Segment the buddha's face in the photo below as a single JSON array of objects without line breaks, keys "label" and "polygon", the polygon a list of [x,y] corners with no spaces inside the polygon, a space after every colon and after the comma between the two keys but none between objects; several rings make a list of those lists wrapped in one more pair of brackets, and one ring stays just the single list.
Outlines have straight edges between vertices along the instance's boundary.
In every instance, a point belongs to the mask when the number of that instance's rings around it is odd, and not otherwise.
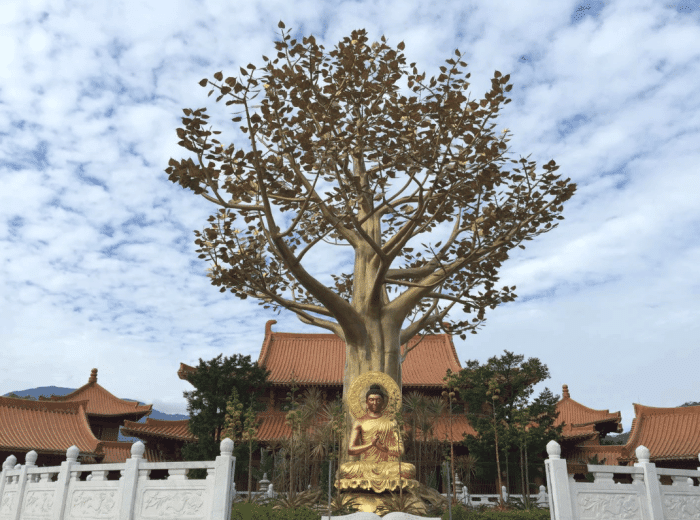
[{"label": "buddha's face", "polygon": [[374,414],[380,413],[383,408],[383,399],[381,395],[374,394],[370,394],[367,398],[367,405],[368,411]]}]

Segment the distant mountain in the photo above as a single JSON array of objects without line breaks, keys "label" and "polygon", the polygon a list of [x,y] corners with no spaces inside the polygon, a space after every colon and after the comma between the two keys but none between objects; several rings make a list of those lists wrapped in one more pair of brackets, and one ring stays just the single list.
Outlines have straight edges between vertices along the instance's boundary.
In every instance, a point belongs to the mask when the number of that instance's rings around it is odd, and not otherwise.
[{"label": "distant mountain", "polygon": [[[3,397],[11,397],[11,393],[19,397],[31,397],[36,400],[41,396],[49,396],[54,395],[61,396],[66,395],[76,390],[76,389],[52,386],[40,387],[20,391],[16,391],[5,394]],[[177,414],[168,414],[157,410],[153,408],[152,412],[148,417],[152,419],[161,420],[178,420],[189,419],[189,415]],[[123,441],[135,442],[139,439],[123,436],[120,429],[118,440]],[[147,404],[137,400],[124,398],[124,400],[137,402],[140,405]],[[137,422],[146,423],[146,417],[144,417]]]},{"label": "distant mountain", "polygon": [[619,434],[608,434],[605,438],[600,440],[600,445],[625,445],[629,439],[630,431]]}]

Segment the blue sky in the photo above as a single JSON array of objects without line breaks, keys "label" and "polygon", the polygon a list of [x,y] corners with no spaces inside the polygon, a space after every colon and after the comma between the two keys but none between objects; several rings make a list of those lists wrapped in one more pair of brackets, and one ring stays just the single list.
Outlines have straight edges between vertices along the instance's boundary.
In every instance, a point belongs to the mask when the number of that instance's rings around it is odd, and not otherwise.
[{"label": "blue sky", "polygon": [[[249,147],[222,104],[216,104],[197,83],[222,69],[227,76],[273,52],[280,18],[297,38],[311,34],[329,51],[354,29],[366,28],[371,42],[386,36],[391,47],[404,40],[406,58],[431,78],[458,47],[471,72],[469,98],[479,100],[488,89],[495,70],[511,75],[513,101],[500,112],[495,132],[510,128],[512,158],[530,155],[539,167],[553,158],[578,187],[558,228],[517,249],[500,271],[502,285],[516,285],[519,298],[490,312],[480,333],[455,342],[460,361],[485,360],[506,350],[542,360],[552,377],[536,387],[537,393],[546,386],[558,394],[567,383],[573,398],[592,408],[621,411],[625,432],[631,427],[634,403],[663,407],[699,400],[697,363],[700,353],[700,216],[698,166],[700,159],[700,2],[642,1],[591,2],[509,1],[495,2],[257,1],[82,2],[6,0],[0,3],[0,319],[0,394],[38,386],[78,387],[86,383],[92,367],[99,368],[99,382],[118,396],[139,399],[169,413],[186,413],[182,392],[192,389],[175,375],[179,364],[239,353],[257,359],[267,319],[278,319],[274,331],[323,332],[301,324],[291,313],[274,314],[212,286],[206,275],[209,264],[197,258],[194,230],[202,230],[216,206],[170,182],[164,171],[170,158],[188,157],[175,135],[184,108],[206,107],[226,141]],[[311,259],[308,268],[324,280],[347,265],[348,256],[326,257],[327,252]]]}]

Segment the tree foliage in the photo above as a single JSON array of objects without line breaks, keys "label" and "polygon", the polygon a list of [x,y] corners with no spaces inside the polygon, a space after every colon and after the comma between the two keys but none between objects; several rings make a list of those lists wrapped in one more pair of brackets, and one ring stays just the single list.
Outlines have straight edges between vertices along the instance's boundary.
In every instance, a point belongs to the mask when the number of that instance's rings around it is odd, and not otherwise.
[{"label": "tree foliage", "polygon": [[[240,107],[234,118],[249,143],[249,150],[220,142],[207,123],[206,108],[184,109],[183,128],[177,128],[179,144],[195,156],[169,162],[169,179],[220,207],[202,232],[196,231],[199,257],[211,259],[211,283],[244,299],[252,297],[267,308],[292,310],[302,322],[328,329],[351,345],[374,346],[388,336],[394,349],[420,332],[438,332],[455,304],[468,315],[449,323],[453,334],[475,333],[487,309],[515,299],[514,286],[496,289],[497,270],[508,257],[508,251],[557,226],[564,204],[575,192],[575,184],[553,173],[559,168],[552,159],[537,173],[535,163],[521,157],[512,170],[501,169],[507,161],[507,129],[497,138],[493,123],[511,88],[510,76],[496,71],[484,99],[475,102],[464,95],[469,86],[459,50],[428,82],[412,62],[407,68],[403,41],[393,50],[384,39],[369,45],[365,30],[356,30],[327,55],[311,36],[292,41],[281,22],[282,40],[274,43],[278,54],[261,69],[252,64],[240,68],[240,77],[225,77],[221,71],[199,82],[228,106]],[[322,243],[352,247],[354,271],[335,275],[332,288],[308,271],[308,260]],[[406,75],[412,96],[399,95],[399,81]],[[385,333],[375,332],[379,321]],[[258,106],[251,101],[262,95]]]},{"label": "tree foliage", "polygon": [[[269,386],[267,379],[269,372],[255,363],[251,363],[251,357],[235,354],[229,357],[218,356],[207,362],[200,360],[196,371],[187,375],[187,379],[196,390],[182,393],[188,402],[187,408],[190,418],[188,423],[190,432],[198,438],[197,442],[186,444],[182,450],[182,455],[185,460],[212,460],[220,454],[220,445],[226,425],[227,405],[235,389],[243,407],[255,411],[262,411],[263,406],[258,400]],[[235,445],[235,455],[245,457],[248,446]],[[238,436],[242,435],[242,427],[238,427]]]},{"label": "tree foliage", "polygon": [[[447,378],[458,391],[461,398],[468,406],[467,418],[477,433],[477,437],[466,435],[464,441],[470,452],[484,462],[494,460],[493,452],[496,430],[502,444],[501,448],[506,447],[506,457],[510,447],[517,450],[520,446],[536,456],[529,459],[528,468],[533,463],[540,463],[539,457],[546,449],[546,444],[551,440],[560,441],[564,424],[554,427],[558,414],[556,408],[559,398],[546,388],[528,405],[528,400],[533,392],[532,386],[550,377],[548,368],[536,358],[530,358],[523,363],[524,357],[505,350],[502,357],[491,357],[483,367],[478,360],[467,361],[466,367],[456,374],[449,372]],[[495,395],[495,417],[492,402]],[[486,472],[490,473],[489,468],[485,467]]]},{"label": "tree foliage", "polygon": [[[22,399],[27,400],[33,400],[38,401],[39,397],[35,397],[31,395],[21,396],[13,392],[12,392],[6,395],[6,397]],[[44,398],[49,399],[50,397],[42,394],[40,397]],[[54,395],[53,393],[51,397],[53,397]]]}]

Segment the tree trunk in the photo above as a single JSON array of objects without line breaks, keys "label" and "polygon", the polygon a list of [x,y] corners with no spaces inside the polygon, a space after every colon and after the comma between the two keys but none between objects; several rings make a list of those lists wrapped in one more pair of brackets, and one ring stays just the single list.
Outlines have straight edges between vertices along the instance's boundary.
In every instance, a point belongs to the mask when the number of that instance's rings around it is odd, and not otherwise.
[{"label": "tree trunk", "polygon": [[311,484],[313,488],[314,488],[318,487],[319,483],[320,464],[318,460],[314,459],[312,465]]},{"label": "tree trunk", "polygon": [[529,494],[529,472],[528,468],[527,447],[527,441],[525,444],[525,472],[526,484]]},{"label": "tree trunk", "polygon": [[248,494],[249,498],[251,497],[252,487],[252,453],[253,455],[252,446],[252,442],[249,441],[249,455],[248,476]]},{"label": "tree trunk", "polygon": [[412,461],[416,469],[416,480],[420,480],[419,456],[419,451],[421,442],[417,439],[417,430],[413,426],[413,433],[415,442],[415,446],[412,453]]},{"label": "tree trunk", "polygon": [[[347,399],[350,386],[358,376],[369,371],[377,371],[386,374],[393,379],[402,392],[400,356],[400,332],[405,316],[399,316],[396,310],[390,312],[385,308],[390,302],[386,286],[376,286],[377,276],[382,266],[381,261],[374,248],[368,243],[364,241],[354,248],[354,267],[351,305],[361,319],[353,323],[346,319],[338,319],[338,323],[344,323],[343,331],[346,344],[346,355],[343,386],[343,401],[345,408],[345,434],[341,440],[341,464],[345,462],[359,460],[361,456],[349,456],[347,452],[354,419],[349,412]],[[383,244],[381,215],[374,212],[374,204],[371,194],[373,190],[365,167],[363,146],[359,146],[352,151],[352,175],[361,188],[364,195],[358,199],[358,208],[357,219],[362,222],[362,229],[380,249]]]},{"label": "tree trunk", "polygon": [[308,450],[305,442],[304,447],[304,466],[303,464],[304,472],[304,478],[302,481],[302,491],[305,491],[304,482],[305,482],[308,475],[309,462],[308,457]]},{"label": "tree trunk", "polygon": [[508,493],[511,493],[510,483],[509,470],[509,447],[507,444],[505,448],[506,464],[506,489]]},{"label": "tree trunk", "polygon": [[500,497],[499,503],[503,504],[502,484],[502,480],[500,462],[499,454],[498,437],[497,429],[495,429],[495,445],[497,468],[497,474],[498,478],[497,481],[498,489],[498,493]]},{"label": "tree trunk", "polygon": [[526,481],[524,473],[523,458],[523,452],[522,443],[520,446],[520,456],[521,478],[521,490],[524,498],[530,494],[526,488]]},{"label": "tree trunk", "polygon": [[417,474],[418,479],[420,480],[422,476],[422,467],[421,465],[422,461],[423,441],[419,447],[418,459]]},{"label": "tree trunk", "polygon": [[294,453],[294,439],[295,441],[294,426],[292,429],[292,442],[290,446],[289,475],[289,495],[293,500],[294,496],[295,483],[294,480],[294,466],[295,466],[293,457]]}]

